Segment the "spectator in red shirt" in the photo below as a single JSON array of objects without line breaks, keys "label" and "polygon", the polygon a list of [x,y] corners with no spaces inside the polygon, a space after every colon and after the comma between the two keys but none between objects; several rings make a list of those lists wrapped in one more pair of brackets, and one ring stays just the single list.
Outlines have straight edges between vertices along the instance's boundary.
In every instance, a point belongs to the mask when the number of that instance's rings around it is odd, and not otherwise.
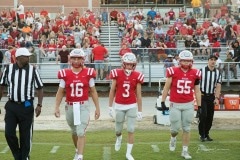
[{"label": "spectator in red shirt", "polygon": [[168,14],[170,18],[170,20],[174,20],[175,18],[175,13],[172,8],[171,8],[169,12],[168,13]]},{"label": "spectator in red shirt", "polygon": [[221,11],[221,16],[225,16],[228,12],[228,8],[226,4],[224,2],[220,9]]},{"label": "spectator in red shirt", "polygon": [[184,7],[180,9],[182,10],[179,11],[179,18],[181,21],[185,21],[187,13],[186,15],[186,13]]},{"label": "spectator in red shirt", "polygon": [[114,8],[113,11],[110,12],[110,21],[117,21],[118,10],[117,12]]},{"label": "spectator in red shirt", "polygon": [[171,54],[175,54],[176,52],[176,42],[174,38],[174,36],[169,36],[169,41],[165,43],[168,49],[166,49],[166,51],[167,55]]},{"label": "spectator in red shirt", "polygon": [[44,9],[43,8],[40,12],[40,16],[41,15],[45,17],[48,16],[48,11],[47,11]]},{"label": "spectator in red shirt", "polygon": [[102,81],[104,77],[103,78],[103,73],[105,65],[104,62],[104,58],[108,56],[108,52],[106,48],[102,46],[100,42],[99,43],[94,45],[93,47],[95,47],[92,50],[92,59],[95,65],[96,72],[97,76],[96,76],[98,80],[100,78]]},{"label": "spectator in red shirt", "polygon": [[130,48],[127,47],[129,46],[125,43],[123,43],[122,46],[121,50],[120,48],[119,55],[121,59],[122,57],[125,53],[132,52]]},{"label": "spectator in red shirt", "polygon": [[209,18],[210,10],[211,4],[210,0],[206,0],[206,1],[204,5],[204,18]]}]

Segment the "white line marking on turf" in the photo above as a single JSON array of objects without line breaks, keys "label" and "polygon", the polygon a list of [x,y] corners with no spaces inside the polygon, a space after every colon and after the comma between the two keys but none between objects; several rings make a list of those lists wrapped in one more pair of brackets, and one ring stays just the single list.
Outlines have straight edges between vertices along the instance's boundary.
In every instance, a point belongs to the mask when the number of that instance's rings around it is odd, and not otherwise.
[{"label": "white line marking on turf", "polygon": [[226,151],[231,149],[219,149],[215,148],[211,149],[210,148],[205,146],[206,145],[201,144],[197,146],[199,147],[198,148],[196,152],[198,153],[200,151],[208,152],[211,151]]},{"label": "white line marking on turf", "polygon": [[[147,142],[136,142],[133,144],[142,145],[149,145],[154,144],[158,145],[165,144],[169,144],[169,141],[154,142],[150,142],[151,141]],[[238,140],[234,141],[214,141],[220,144],[240,144],[240,141],[236,141]],[[50,143],[45,143],[37,142],[35,143],[31,143],[34,145],[51,145],[52,147],[52,143],[48,142]],[[110,145],[108,144],[104,144],[100,143],[102,144],[94,143],[96,144],[85,144],[88,146],[95,146]],[[59,145],[68,146],[72,146],[72,144],[70,143],[56,143],[54,144],[61,146]],[[197,140],[195,141],[191,141],[191,144],[199,144],[201,143]],[[0,144],[8,144],[5,142],[0,142]]]},{"label": "white line marking on turf", "polygon": [[103,151],[104,149],[103,154],[103,160],[111,160],[111,147],[103,147]]},{"label": "white line marking on turf", "polygon": [[53,146],[52,151],[51,149],[50,153],[56,153],[59,148],[61,147],[59,146]]},{"label": "white line marking on turf", "polygon": [[0,153],[6,153],[9,149],[9,147],[7,145]]},{"label": "white line marking on turf", "polygon": [[156,145],[151,145],[152,148],[154,152],[159,152],[160,150],[158,146]]}]

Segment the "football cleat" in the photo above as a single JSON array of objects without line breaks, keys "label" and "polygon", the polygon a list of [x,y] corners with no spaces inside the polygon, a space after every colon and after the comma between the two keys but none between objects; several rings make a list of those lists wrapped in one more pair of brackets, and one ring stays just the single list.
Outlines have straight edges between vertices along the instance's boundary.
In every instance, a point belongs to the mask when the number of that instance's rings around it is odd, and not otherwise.
[{"label": "football cleat", "polygon": [[134,159],[131,154],[126,154],[126,159],[129,160],[134,160]]},{"label": "football cleat", "polygon": [[181,156],[185,159],[192,159],[192,158],[187,151],[182,151]]},{"label": "football cleat", "polygon": [[116,140],[115,147],[115,151],[119,151],[121,147],[122,137],[121,135],[121,137],[117,137]]},{"label": "football cleat", "polygon": [[169,145],[170,152],[171,151],[175,151],[176,147],[176,139],[171,139]]}]

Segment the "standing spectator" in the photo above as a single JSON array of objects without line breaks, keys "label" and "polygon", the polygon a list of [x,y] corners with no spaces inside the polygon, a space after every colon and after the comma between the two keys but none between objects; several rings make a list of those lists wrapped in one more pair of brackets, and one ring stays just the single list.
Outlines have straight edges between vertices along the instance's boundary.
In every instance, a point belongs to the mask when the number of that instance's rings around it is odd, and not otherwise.
[{"label": "standing spectator", "polygon": [[0,76],[2,74],[2,70],[3,64],[4,55],[2,51],[0,49]]},{"label": "standing spectator", "polygon": [[113,110],[115,109],[116,116],[115,127],[116,136],[115,151],[119,151],[121,147],[122,139],[122,135],[123,125],[126,116],[128,137],[127,140],[127,145],[126,158],[129,160],[134,160],[134,159],[131,153],[132,151],[134,140],[134,132],[136,117],[140,120],[142,119],[142,104],[141,85],[144,81],[144,74],[135,71],[137,60],[133,53],[126,53],[122,59],[122,69],[115,69],[111,70],[110,75],[111,80],[112,78],[112,83],[109,95],[109,115],[113,118]]},{"label": "standing spectator", "polygon": [[[0,99],[2,98],[2,94],[4,89],[4,86],[8,86],[8,100],[5,106],[6,113],[5,116],[5,137],[13,156],[15,160],[25,160],[29,159],[29,155],[31,150],[32,142],[33,127],[34,115],[34,87],[37,89],[38,103],[35,109],[36,117],[40,115],[41,111],[43,96],[43,84],[39,74],[37,70],[34,66],[29,64],[29,56],[32,54],[25,48],[19,48],[16,52],[16,63],[8,65],[4,70],[2,75],[0,79]],[[19,141],[16,133],[16,129],[18,125],[20,138]]]},{"label": "standing spectator", "polygon": [[170,20],[174,20],[175,18],[175,13],[171,7],[170,10],[168,13],[168,14],[170,18]]},{"label": "standing spectator", "polygon": [[102,16],[101,14],[102,18],[102,22],[104,23],[104,25],[108,24],[108,13],[105,8],[104,10],[103,8]]},{"label": "standing spectator", "polygon": [[117,21],[118,10],[117,12],[116,9],[113,9],[110,13],[110,22],[113,21]]},{"label": "standing spectator", "polygon": [[204,18],[209,18],[210,12],[211,3],[210,0],[206,0],[204,6]]},{"label": "standing spectator", "polygon": [[165,59],[163,63],[164,63],[164,69],[163,67],[164,71],[165,74],[164,75],[165,78],[166,70],[166,69],[171,67],[175,66],[173,62],[173,60],[174,56],[173,56],[170,54],[169,54],[166,59]]},{"label": "standing spectator", "polygon": [[60,50],[57,56],[56,60],[56,64],[58,64],[59,59],[60,61],[60,69],[68,68],[69,66],[68,67],[69,63],[68,65],[69,57],[69,51],[68,51],[66,46],[64,44],[62,47],[62,50]]},{"label": "standing spectator", "polygon": [[[182,127],[183,132],[182,137],[182,151],[181,156],[187,159],[192,159],[188,152],[188,147],[190,140],[190,135],[191,125],[194,115],[194,105],[193,101],[194,101],[193,95],[195,93],[196,98],[198,106],[201,106],[201,94],[199,84],[201,76],[201,72],[196,69],[192,69],[193,59],[193,54],[189,51],[185,50],[179,53],[180,58],[179,63],[179,67],[171,67],[167,69],[166,77],[167,77],[165,85],[163,90],[161,106],[164,111],[167,110],[165,103],[167,96],[170,90],[170,108],[169,117],[171,125],[171,137],[169,147],[170,151],[175,151],[176,147],[176,138],[178,134],[180,128]],[[193,92],[194,89],[194,93]]]},{"label": "standing spectator", "polygon": [[99,43],[95,44],[93,49],[92,50],[92,59],[95,65],[96,72],[97,76],[96,75],[97,79],[103,80],[104,76],[103,78],[104,61],[104,57],[108,56],[108,52],[106,48],[102,46],[100,42],[97,42]]},{"label": "standing spectator", "polygon": [[231,78],[228,71],[232,71],[233,73],[234,78],[237,79],[237,71],[236,66],[234,63],[230,63],[235,61],[232,59],[233,56],[231,52],[228,52],[227,54],[227,58],[223,61],[227,63],[224,63],[224,69],[223,67],[225,74],[225,79]]},{"label": "standing spectator", "polygon": [[150,17],[152,21],[154,19],[156,15],[156,10],[155,12],[153,6],[149,12],[148,10],[147,16],[151,16]]},{"label": "standing spectator", "polygon": [[94,68],[94,65],[92,63],[92,52],[90,48],[89,49],[89,44],[86,42],[85,42],[82,47],[82,49],[85,54],[85,58],[84,63],[86,67],[90,68]]},{"label": "standing spectator", "polygon": [[[240,48],[239,41],[235,40],[237,41],[233,42],[232,49],[233,47],[234,53],[233,60],[236,62],[240,62]],[[238,64],[239,66],[240,69],[240,64]]]},{"label": "standing spectator", "polygon": [[211,55],[208,59],[208,63],[207,66],[199,70],[203,73],[202,74],[200,84],[200,89],[202,94],[201,101],[202,106],[198,107],[199,121],[198,130],[199,128],[200,141],[204,142],[205,141],[210,141],[214,140],[210,137],[209,132],[212,126],[213,119],[214,113],[214,106],[219,104],[220,93],[221,91],[222,76],[218,69],[215,68],[216,64],[216,60],[218,59],[215,55]]},{"label": "standing spectator", "polygon": [[193,11],[194,15],[196,18],[196,19],[200,18],[201,13],[200,8],[202,4],[201,5],[201,0],[192,0],[191,2],[192,8],[193,6]]},{"label": "standing spectator", "polygon": [[226,4],[227,3],[222,3],[224,4],[220,7],[221,15],[222,16],[226,16],[226,15],[228,12],[228,8]]},{"label": "standing spectator", "polygon": [[21,1],[19,1],[19,2],[16,9],[17,14],[17,18],[18,22],[22,19],[26,18],[25,17],[25,14],[24,7]]},{"label": "standing spectator", "polygon": [[70,59],[71,69],[63,69],[58,72],[58,77],[60,81],[59,87],[56,96],[55,115],[58,119],[60,116],[60,110],[59,108],[66,91],[66,119],[70,129],[71,127],[73,144],[75,145],[76,151],[74,158],[74,160],[83,160],[83,153],[85,145],[85,136],[90,117],[89,107],[89,93],[91,94],[94,104],[96,108],[95,113],[95,120],[99,119],[100,115],[100,110],[97,91],[95,87],[94,80],[96,73],[93,68],[88,68],[84,67],[84,60],[85,56],[84,52],[80,49],[75,49],[70,52]]}]

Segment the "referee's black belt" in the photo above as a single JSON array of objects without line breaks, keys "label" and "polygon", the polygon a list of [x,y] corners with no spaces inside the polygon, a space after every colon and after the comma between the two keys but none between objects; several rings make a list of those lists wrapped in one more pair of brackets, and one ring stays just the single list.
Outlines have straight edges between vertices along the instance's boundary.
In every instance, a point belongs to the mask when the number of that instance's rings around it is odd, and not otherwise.
[{"label": "referee's black belt", "polygon": [[[26,101],[20,102],[22,101],[15,101],[11,99],[9,99],[9,101],[15,103],[20,104],[24,104],[25,102]],[[34,100],[30,99],[32,100],[27,100],[31,102]]]},{"label": "referee's black belt", "polygon": [[214,96],[213,92],[212,94],[208,93],[206,93],[202,92],[201,95],[206,96]]}]

